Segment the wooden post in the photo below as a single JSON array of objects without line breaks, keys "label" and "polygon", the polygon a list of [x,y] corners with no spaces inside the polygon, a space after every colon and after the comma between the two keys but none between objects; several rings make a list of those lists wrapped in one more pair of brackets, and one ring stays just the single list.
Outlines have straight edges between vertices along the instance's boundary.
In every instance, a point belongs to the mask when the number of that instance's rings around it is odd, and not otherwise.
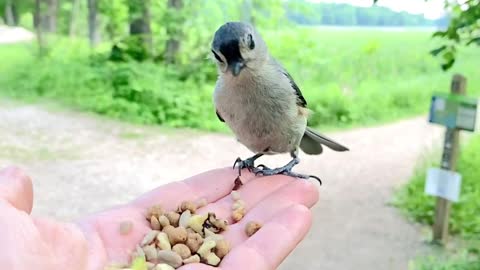
[{"label": "wooden post", "polygon": [[[448,236],[448,228],[449,216],[451,205],[450,201],[439,197],[437,197],[433,230],[433,241],[439,243],[445,243]],[[447,128],[445,135],[443,153],[441,163],[441,169],[455,171],[458,157],[459,147],[459,130],[452,128]],[[452,79],[451,86],[451,94],[465,95],[466,91],[466,78],[459,74],[455,74]]]}]

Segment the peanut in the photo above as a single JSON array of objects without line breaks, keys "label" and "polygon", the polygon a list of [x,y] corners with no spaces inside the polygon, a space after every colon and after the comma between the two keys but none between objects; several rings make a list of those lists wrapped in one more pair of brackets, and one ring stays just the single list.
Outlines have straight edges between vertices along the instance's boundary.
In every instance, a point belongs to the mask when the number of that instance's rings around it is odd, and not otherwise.
[{"label": "peanut", "polygon": [[184,265],[185,264],[196,263],[200,263],[200,258],[198,254],[194,255],[188,258],[183,260]]},{"label": "peanut", "polygon": [[178,212],[182,213],[183,212],[187,210],[189,210],[193,215],[197,209],[197,207],[193,202],[187,201],[183,201],[180,206],[178,210]]},{"label": "peanut", "polygon": [[157,217],[153,215],[150,219],[151,227],[154,230],[160,230],[161,228],[161,226]]},{"label": "peanut", "polygon": [[187,232],[185,228],[181,227],[177,227],[177,228],[168,229],[168,230],[164,232],[168,235],[168,238],[171,244],[174,245],[180,243],[185,243],[187,240]]},{"label": "peanut", "polygon": [[191,217],[191,213],[190,210],[186,210],[180,215],[179,222],[179,226],[186,228],[187,228],[189,221]]},{"label": "peanut", "polygon": [[181,266],[183,261],[182,260],[181,256],[174,252],[175,251],[167,250],[162,250],[158,251],[158,261],[161,263],[165,263],[175,268],[177,268]]},{"label": "peanut", "polygon": [[156,216],[157,218],[164,213],[164,211],[161,205],[154,205],[150,207],[147,212],[147,218],[150,218],[152,216]]},{"label": "peanut", "polygon": [[249,237],[256,233],[262,226],[259,222],[251,221],[246,224],[245,231],[248,237]]},{"label": "peanut", "polygon": [[144,247],[143,246],[143,250],[145,254],[147,262],[148,261],[153,261],[157,259],[158,255],[157,251],[154,245],[148,245]]},{"label": "peanut", "polygon": [[144,246],[150,244],[156,237],[159,232],[160,231],[154,230],[150,230],[145,236],[141,243],[141,246]]},{"label": "peanut", "polygon": [[214,266],[217,266],[219,264],[221,259],[214,253],[209,253],[206,257],[205,259],[207,264]]},{"label": "peanut", "polygon": [[236,201],[240,200],[240,195],[238,191],[234,190],[232,190],[231,195],[233,200]]},{"label": "peanut", "polygon": [[163,228],[170,225],[170,223],[167,217],[163,215],[162,215],[160,216],[159,216],[158,220],[162,228]]},{"label": "peanut", "polygon": [[178,254],[183,258],[181,259],[186,259],[190,257],[192,255],[190,249],[184,244],[175,244],[177,245],[173,246],[172,250]]},{"label": "peanut", "polygon": [[177,227],[179,222],[180,214],[170,211],[172,212],[168,212],[164,215],[168,218],[170,225]]},{"label": "peanut", "polygon": [[188,237],[186,243],[187,247],[188,246],[192,253],[196,253],[203,242],[204,241],[201,235],[195,232],[196,233],[188,233]]},{"label": "peanut", "polygon": [[216,241],[216,245],[214,251],[217,256],[221,259],[230,251],[230,245],[228,241],[224,239],[221,239]]},{"label": "peanut", "polygon": [[164,232],[160,232],[157,236],[157,246],[162,250],[171,250],[171,244],[169,241],[168,235]]},{"label": "peanut", "polygon": [[203,224],[208,217],[207,213],[203,215],[193,215],[190,219],[188,225],[191,228],[198,233],[200,233],[201,235],[203,228]]},{"label": "peanut", "polygon": [[153,270],[173,270],[176,269],[168,264],[165,264],[161,263],[163,264],[157,264]]},{"label": "peanut", "polygon": [[216,246],[216,242],[213,240],[206,240],[208,241],[204,241],[202,245],[200,247],[197,252],[197,254],[199,254],[201,258],[206,259],[208,254],[212,252],[210,251]]}]

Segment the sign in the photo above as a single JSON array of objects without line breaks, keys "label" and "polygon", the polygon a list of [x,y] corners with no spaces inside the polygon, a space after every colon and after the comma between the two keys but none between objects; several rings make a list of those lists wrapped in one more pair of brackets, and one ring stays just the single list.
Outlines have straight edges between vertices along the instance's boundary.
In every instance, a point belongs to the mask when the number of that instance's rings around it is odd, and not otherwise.
[{"label": "sign", "polygon": [[433,96],[430,109],[429,122],[438,124],[448,127],[446,128],[459,129],[469,131],[474,131],[480,127],[480,106],[479,99],[475,98],[452,94],[437,94]]},{"label": "sign", "polygon": [[458,202],[459,197],[460,193],[461,181],[461,175],[455,172],[438,168],[430,168],[427,173],[427,176],[425,188],[425,193],[429,195],[436,196],[446,199],[450,201]]}]

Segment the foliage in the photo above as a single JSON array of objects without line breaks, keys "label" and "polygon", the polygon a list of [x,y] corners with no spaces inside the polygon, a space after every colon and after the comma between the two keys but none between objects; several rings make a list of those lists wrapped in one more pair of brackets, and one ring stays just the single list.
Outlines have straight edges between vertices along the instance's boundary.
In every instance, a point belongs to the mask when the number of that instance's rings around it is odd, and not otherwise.
[{"label": "foliage", "polygon": [[[480,136],[477,135],[461,148],[460,155],[457,166],[457,170],[462,176],[461,193],[459,202],[452,204],[451,215],[449,221],[449,229],[451,233],[457,234],[463,237],[472,238],[480,240],[480,200],[480,165]],[[435,198],[424,194],[424,187],[427,167],[434,166],[438,167],[438,162],[428,162],[420,166],[412,180],[397,193],[394,204],[404,210],[404,212],[415,220],[422,223],[432,225],[434,216],[435,202]],[[440,157],[435,158],[440,159]]]},{"label": "foliage", "polygon": [[415,270],[480,270],[480,249],[474,247],[463,250],[457,254],[439,257],[437,256],[431,256],[424,258],[417,259],[411,266],[410,269]]},{"label": "foliage", "polygon": [[[219,122],[215,115],[211,97],[217,75],[214,64],[207,58],[211,36],[218,25],[213,20],[207,24],[215,25],[196,34],[197,38],[187,39],[179,55],[180,62],[174,66],[147,61],[140,63],[134,61],[116,62],[108,61],[110,45],[106,43],[92,58],[85,42],[58,39],[49,56],[44,59],[36,59],[31,53],[32,45],[16,45],[0,47],[0,91],[18,97],[39,97],[51,99],[109,116],[142,123],[200,128],[210,130],[226,130],[225,125]],[[426,112],[432,91],[448,91],[450,75],[436,72],[437,61],[426,52],[432,44],[426,32],[389,32],[370,30],[345,30],[341,31],[318,28],[301,27],[278,31],[261,29],[273,55],[283,63],[302,90],[309,106],[314,112],[310,120],[310,126],[335,127],[370,124]],[[480,92],[480,78],[475,75],[479,52],[465,49],[457,68],[469,79],[468,88]]]}]

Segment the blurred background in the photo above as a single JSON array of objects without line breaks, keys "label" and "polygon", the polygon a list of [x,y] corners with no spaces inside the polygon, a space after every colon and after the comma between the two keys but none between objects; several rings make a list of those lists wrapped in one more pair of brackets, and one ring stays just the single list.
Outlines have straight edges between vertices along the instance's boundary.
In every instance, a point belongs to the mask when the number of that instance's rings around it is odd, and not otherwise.
[{"label": "blurred background", "polygon": [[[322,156],[302,156],[297,170],[317,175],[323,180],[319,203],[313,209],[314,219],[311,232],[280,268],[285,269],[448,269],[469,270],[480,269],[480,139],[479,133],[461,132],[460,153],[456,169],[462,176],[460,199],[452,205],[449,221],[449,240],[445,246],[432,245],[431,240],[436,198],[423,193],[428,167],[440,165],[445,128],[428,122],[428,114],[433,93],[450,93],[452,75],[461,73],[467,80],[466,95],[475,98],[480,94],[480,0],[449,1],[439,0],[336,0],[155,0],[0,0],[0,166],[17,165],[33,178],[35,193],[34,215],[45,215],[66,221],[125,202],[155,187],[215,168],[230,166],[237,157],[246,158],[252,154],[237,143],[226,126],[217,119],[212,102],[212,95],[217,75],[214,63],[209,59],[211,38],[219,26],[227,21],[243,20],[252,23],[265,38],[271,52],[286,68],[298,84],[313,112],[308,124],[351,148],[347,154],[326,150]],[[280,165],[288,161],[288,156],[265,157],[265,163]]]}]

